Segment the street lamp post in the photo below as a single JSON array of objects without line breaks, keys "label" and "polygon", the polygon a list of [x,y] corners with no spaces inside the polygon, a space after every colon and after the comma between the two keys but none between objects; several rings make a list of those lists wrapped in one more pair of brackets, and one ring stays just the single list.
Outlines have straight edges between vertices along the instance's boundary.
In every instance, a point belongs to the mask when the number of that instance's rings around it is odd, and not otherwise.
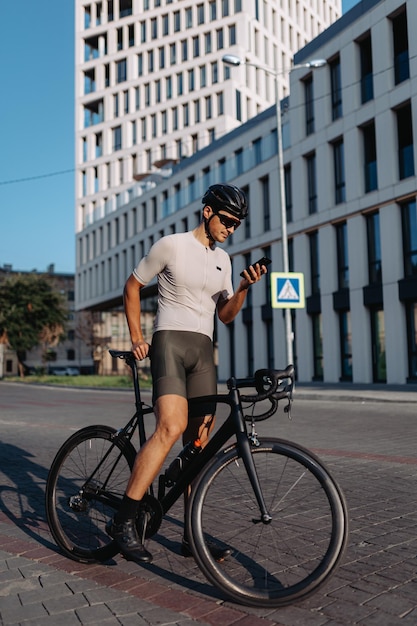
[{"label": "street lamp post", "polygon": [[[241,60],[238,56],[231,54],[227,54],[222,57],[223,63],[233,66],[238,66],[243,64],[263,70],[274,77],[275,87],[275,98],[277,129],[279,188],[281,220],[282,252],[283,272],[288,273],[289,269],[288,239],[285,188],[285,176],[284,167],[280,101],[279,94],[279,86],[278,77],[283,74],[299,68],[309,68],[314,69],[324,66],[327,62],[323,59],[317,59],[307,63],[294,65],[290,68],[280,71],[276,71],[264,65],[246,62]],[[285,321],[285,328],[286,350],[287,364],[293,364],[293,345],[291,311],[289,307],[284,309]]]}]

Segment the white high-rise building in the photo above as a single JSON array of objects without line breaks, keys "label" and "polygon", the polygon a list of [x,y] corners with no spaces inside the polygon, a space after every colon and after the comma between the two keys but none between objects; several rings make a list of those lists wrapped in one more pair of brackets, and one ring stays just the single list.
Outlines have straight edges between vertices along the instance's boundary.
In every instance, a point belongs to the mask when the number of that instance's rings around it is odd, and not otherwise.
[{"label": "white high-rise building", "polygon": [[132,194],[140,195],[142,187],[150,184],[149,172],[153,172],[156,180],[166,175],[170,165],[196,152],[274,103],[276,98],[274,76],[248,65],[233,71],[221,62],[223,54],[234,53],[249,63],[260,64],[282,73],[279,83],[280,97],[287,95],[288,73],[294,54],[341,16],[341,0],[184,0],[76,0],[76,230],[79,234],[89,225],[126,203]]}]

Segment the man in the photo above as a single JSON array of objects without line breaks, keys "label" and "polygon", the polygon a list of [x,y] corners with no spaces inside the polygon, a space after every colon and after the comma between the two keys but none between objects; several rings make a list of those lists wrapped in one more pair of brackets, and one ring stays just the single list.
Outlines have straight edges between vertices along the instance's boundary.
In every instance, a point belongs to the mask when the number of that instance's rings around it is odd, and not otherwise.
[{"label": "man", "polygon": [[[210,186],[202,199],[203,205],[202,221],[193,231],[165,236],[153,245],[147,256],[141,260],[126,283],[124,291],[124,305],[132,343],[132,351],[137,359],[141,360],[148,356],[150,347],[141,333],[141,288],[158,275],[158,307],[152,341],[151,367],[156,430],[138,453],[121,506],[107,529],[126,558],[140,562],[150,562],[152,557],[138,536],[135,521],[140,502],[150,485],[159,473],[171,448],[182,435],[184,443],[199,438],[204,446],[214,425],[214,416],[208,407],[206,414],[188,419],[188,398],[216,394],[217,386],[212,343],[215,311],[223,324],[231,323],[242,307],[249,286],[259,281],[266,268],[258,264],[245,271],[237,289],[233,293],[230,256],[215,244],[223,242],[238,228],[248,211],[246,196],[239,188],[224,183]],[[184,556],[192,555],[185,535],[181,546]],[[213,553],[220,561],[228,552],[213,546]]]}]

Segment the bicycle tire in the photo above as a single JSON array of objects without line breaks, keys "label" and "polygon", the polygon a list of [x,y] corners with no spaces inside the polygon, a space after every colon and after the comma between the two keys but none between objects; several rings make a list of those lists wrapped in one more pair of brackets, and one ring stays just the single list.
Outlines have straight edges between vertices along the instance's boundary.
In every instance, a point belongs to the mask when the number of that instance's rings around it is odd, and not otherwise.
[{"label": "bicycle tire", "polygon": [[[131,443],[122,437],[115,437],[116,429],[106,426],[89,426],[73,434],[61,447],[56,455],[49,472],[46,485],[46,516],[52,536],[59,547],[66,556],[81,563],[103,562],[113,557],[118,551],[116,544],[106,533],[105,525],[114,514],[116,503],[120,502],[127,484],[136,455],[135,450]],[[89,479],[98,466],[97,471],[89,482]]]},{"label": "bicycle tire", "polygon": [[[343,493],[322,462],[313,454],[299,445],[284,440],[271,439],[261,441],[259,447],[253,448],[253,457],[266,504],[273,521],[266,525],[261,521],[259,509],[243,463],[235,446],[217,454],[200,477],[192,493],[187,524],[191,546],[198,565],[207,578],[231,600],[245,605],[264,608],[285,606],[305,598],[314,592],[329,579],[343,556],[348,536],[348,513]],[[216,562],[210,552],[207,539],[233,551],[223,562]]]}]

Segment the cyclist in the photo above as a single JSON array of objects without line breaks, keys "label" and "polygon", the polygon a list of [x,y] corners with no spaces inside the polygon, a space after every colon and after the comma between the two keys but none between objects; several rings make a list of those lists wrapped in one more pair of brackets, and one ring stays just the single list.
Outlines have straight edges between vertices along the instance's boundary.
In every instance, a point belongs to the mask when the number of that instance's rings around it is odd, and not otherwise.
[{"label": "cyclist", "polygon": [[[121,553],[128,559],[140,562],[149,562],[153,559],[136,530],[135,520],[141,500],[150,485],[159,473],[171,448],[182,434],[184,443],[199,438],[204,446],[214,425],[214,406],[203,407],[197,416],[189,415],[187,398],[215,394],[217,387],[212,342],[215,311],[223,324],[231,323],[242,307],[249,287],[258,281],[267,270],[265,266],[249,266],[234,293],[232,285],[230,256],[215,244],[222,243],[238,228],[248,212],[247,200],[243,191],[237,187],[225,184],[216,184],[209,187],[202,199],[203,206],[201,223],[192,231],[164,236],[151,247],[149,254],[142,259],[126,282],[124,290],[124,306],[132,343],[132,352],[139,361],[150,355],[156,430],[138,453],[120,508],[106,530],[115,539]],[[158,307],[152,340],[152,354],[141,330],[141,289],[152,280],[156,275],[158,279]],[[216,559],[221,560],[231,552],[216,546],[209,546]],[[182,555],[192,556],[185,534],[182,543]]]}]

